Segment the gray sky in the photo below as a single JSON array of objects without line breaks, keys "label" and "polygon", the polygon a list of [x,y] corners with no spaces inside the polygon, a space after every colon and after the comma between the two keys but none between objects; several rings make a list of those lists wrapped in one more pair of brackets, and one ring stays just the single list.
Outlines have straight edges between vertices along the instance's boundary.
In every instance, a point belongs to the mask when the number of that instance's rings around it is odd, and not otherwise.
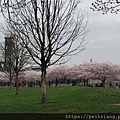
[{"label": "gray sky", "polygon": [[[88,62],[89,62],[91,58],[94,62],[98,62],[109,61],[116,64],[120,64],[120,57],[119,53],[120,49],[120,13],[116,15],[117,14],[110,14],[103,15],[102,12],[94,12],[91,10],[90,9],[91,3],[95,1],[96,0],[84,0],[83,4],[82,2],[81,5],[81,9],[87,13],[89,18],[87,29],[89,29],[90,30],[88,36],[87,34],[86,40],[89,40],[89,42],[86,47],[86,50],[83,51],[79,54],[75,56],[72,56],[72,57],[67,64],[80,64],[85,61]],[[4,39],[4,35],[0,34],[0,41],[3,41]],[[2,17],[1,15],[0,22],[1,23],[3,23]]]},{"label": "gray sky", "polygon": [[86,50],[82,51],[79,55],[75,56],[73,56],[71,60],[67,63],[70,64],[79,64],[85,61],[88,62],[89,62],[91,58],[94,62],[100,62],[109,61],[112,63],[116,64],[120,64],[120,57],[119,53],[120,49],[120,13],[118,14],[112,14],[110,13],[103,15],[102,12],[95,12],[90,9],[91,3],[95,1],[96,0],[84,0],[84,1],[81,5],[82,10],[86,10],[85,11],[87,14],[88,12],[89,20],[87,28],[90,30],[88,35],[87,35],[86,39],[90,40],[86,47]]}]

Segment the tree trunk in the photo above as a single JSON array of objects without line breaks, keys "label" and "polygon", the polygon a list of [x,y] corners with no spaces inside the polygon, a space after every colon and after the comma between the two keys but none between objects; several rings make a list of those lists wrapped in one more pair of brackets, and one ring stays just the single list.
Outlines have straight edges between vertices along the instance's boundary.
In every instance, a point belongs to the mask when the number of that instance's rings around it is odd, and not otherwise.
[{"label": "tree trunk", "polygon": [[42,71],[41,80],[41,84],[42,92],[41,95],[42,93],[41,103],[44,104],[46,103],[46,68],[43,68]]},{"label": "tree trunk", "polygon": [[9,91],[13,90],[12,89],[12,78],[10,74],[10,86]]},{"label": "tree trunk", "polygon": [[19,93],[18,90],[19,86],[18,75],[18,73],[16,73],[16,95],[20,94]]},{"label": "tree trunk", "polygon": [[70,82],[68,79],[67,82],[68,86]]},{"label": "tree trunk", "polygon": [[84,78],[83,80],[84,82],[84,86],[86,86],[86,82]]},{"label": "tree trunk", "polygon": [[55,84],[56,88],[58,84],[58,80],[56,79]]},{"label": "tree trunk", "polygon": [[12,80],[10,78],[10,86],[9,91],[13,90],[12,89]]},{"label": "tree trunk", "polygon": [[10,82],[10,86],[9,91],[13,90],[12,89],[12,71],[10,69],[9,78]]},{"label": "tree trunk", "polygon": [[88,78],[86,81],[86,85],[89,86],[88,83]]},{"label": "tree trunk", "polygon": [[103,87],[105,83],[105,79],[101,81],[103,82],[100,84],[100,87]]},{"label": "tree trunk", "polygon": [[49,89],[51,85],[51,81],[49,81],[48,85],[49,83]]},{"label": "tree trunk", "polygon": [[34,80],[34,89],[36,86],[36,82]]}]

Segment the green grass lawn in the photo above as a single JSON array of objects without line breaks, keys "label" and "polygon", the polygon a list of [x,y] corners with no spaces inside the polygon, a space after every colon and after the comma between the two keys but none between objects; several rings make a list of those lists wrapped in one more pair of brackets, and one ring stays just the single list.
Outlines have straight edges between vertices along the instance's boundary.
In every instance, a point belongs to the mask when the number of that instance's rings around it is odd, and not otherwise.
[{"label": "green grass lawn", "polygon": [[114,88],[87,87],[69,86],[66,86],[62,87],[57,87],[47,88],[47,102],[45,105],[41,105],[40,103],[41,95],[41,89],[39,88],[19,88],[19,94],[17,97],[15,94],[15,89],[14,87],[12,91],[9,91],[8,87],[0,87],[0,113],[120,113],[120,106],[118,105],[111,105],[114,104],[120,104],[120,89]]}]

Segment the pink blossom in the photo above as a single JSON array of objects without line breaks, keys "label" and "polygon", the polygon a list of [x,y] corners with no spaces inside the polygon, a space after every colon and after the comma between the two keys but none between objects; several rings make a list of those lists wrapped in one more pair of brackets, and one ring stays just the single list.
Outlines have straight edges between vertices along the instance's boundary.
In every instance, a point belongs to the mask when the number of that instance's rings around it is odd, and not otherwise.
[{"label": "pink blossom", "polygon": [[19,74],[19,81],[25,81],[23,80],[28,81],[35,81],[39,80],[40,82],[41,78],[41,72],[36,71],[32,70],[28,71],[21,72],[20,76]]}]

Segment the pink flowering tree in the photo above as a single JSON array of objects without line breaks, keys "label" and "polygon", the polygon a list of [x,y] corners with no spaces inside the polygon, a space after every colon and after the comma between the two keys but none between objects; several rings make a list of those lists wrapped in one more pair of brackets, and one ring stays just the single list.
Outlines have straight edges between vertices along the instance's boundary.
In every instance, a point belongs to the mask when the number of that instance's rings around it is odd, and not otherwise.
[{"label": "pink flowering tree", "polygon": [[82,65],[87,66],[90,68],[86,71],[90,71],[88,72],[91,73],[91,78],[94,79],[98,79],[102,81],[100,85],[101,86],[103,86],[105,83],[105,81],[110,79],[117,78],[120,73],[120,69],[119,65],[113,64],[109,62],[98,63],[94,62],[95,63],[91,62],[92,63],[85,63]]},{"label": "pink flowering tree", "polygon": [[3,85],[3,83],[8,83],[9,81],[8,76],[7,78],[6,73],[0,71],[0,85]]},{"label": "pink flowering tree", "polygon": [[67,82],[72,81],[72,85],[74,86],[79,79],[80,81],[81,76],[80,71],[78,67],[78,66],[73,65],[71,66],[70,66],[67,68],[66,75],[65,75],[67,80],[69,81]]},{"label": "pink flowering tree", "polygon": [[32,70],[30,70],[28,71],[21,72],[21,74],[19,76],[19,82],[22,81],[24,81],[28,83],[29,82],[34,82],[34,86],[36,81],[40,81],[41,80],[40,77],[41,76],[40,72]]},{"label": "pink flowering tree", "polygon": [[59,81],[60,80],[64,81],[64,80],[68,81],[72,81],[72,85],[73,84],[75,85],[77,81],[80,82],[78,81],[82,81],[84,82],[84,86],[87,85],[88,87],[88,80],[92,79],[93,80],[101,80],[101,82],[100,86],[103,86],[104,85],[106,80],[118,78],[118,77],[120,74],[120,66],[115,64],[113,64],[109,62],[98,63],[96,62],[88,62],[87,64],[87,62],[79,65],[65,66],[65,65],[52,68],[48,69],[47,72],[47,79],[48,81],[52,80],[50,81],[55,81],[56,87]]},{"label": "pink flowering tree", "polygon": [[61,81],[66,81],[69,86],[70,81],[71,83],[72,81],[72,85],[76,85],[77,82],[84,81],[84,87],[85,85],[85,84],[92,76],[91,72],[89,70],[88,72],[89,66],[84,65],[86,66],[81,65],[77,66],[78,65],[67,66],[63,65],[61,66],[55,67],[50,69],[50,67],[47,71],[47,81],[55,81],[55,85],[57,86],[58,82]]},{"label": "pink flowering tree", "polygon": [[0,82],[9,82],[9,80],[5,73],[0,71]]},{"label": "pink flowering tree", "polygon": [[89,70],[88,72],[89,66],[79,65],[77,67],[79,72],[78,76],[79,74],[79,79],[80,79],[84,82],[84,86],[86,86],[87,85],[88,87],[88,80],[91,79],[91,74]]},{"label": "pink flowering tree", "polygon": [[74,81],[74,82],[79,81],[83,81],[84,83],[84,87],[86,84],[86,82],[88,87],[88,80],[92,78],[92,76],[93,76],[89,70],[89,68],[90,70],[89,65],[79,64],[81,65],[79,65],[75,66],[77,65],[71,66],[71,68],[69,68],[68,73],[68,78]]},{"label": "pink flowering tree", "polygon": [[57,86],[59,81],[61,80],[65,80],[66,73],[67,69],[68,66],[64,65],[60,66],[59,66],[47,69],[47,80],[48,82],[53,81],[55,81],[55,86]]}]

